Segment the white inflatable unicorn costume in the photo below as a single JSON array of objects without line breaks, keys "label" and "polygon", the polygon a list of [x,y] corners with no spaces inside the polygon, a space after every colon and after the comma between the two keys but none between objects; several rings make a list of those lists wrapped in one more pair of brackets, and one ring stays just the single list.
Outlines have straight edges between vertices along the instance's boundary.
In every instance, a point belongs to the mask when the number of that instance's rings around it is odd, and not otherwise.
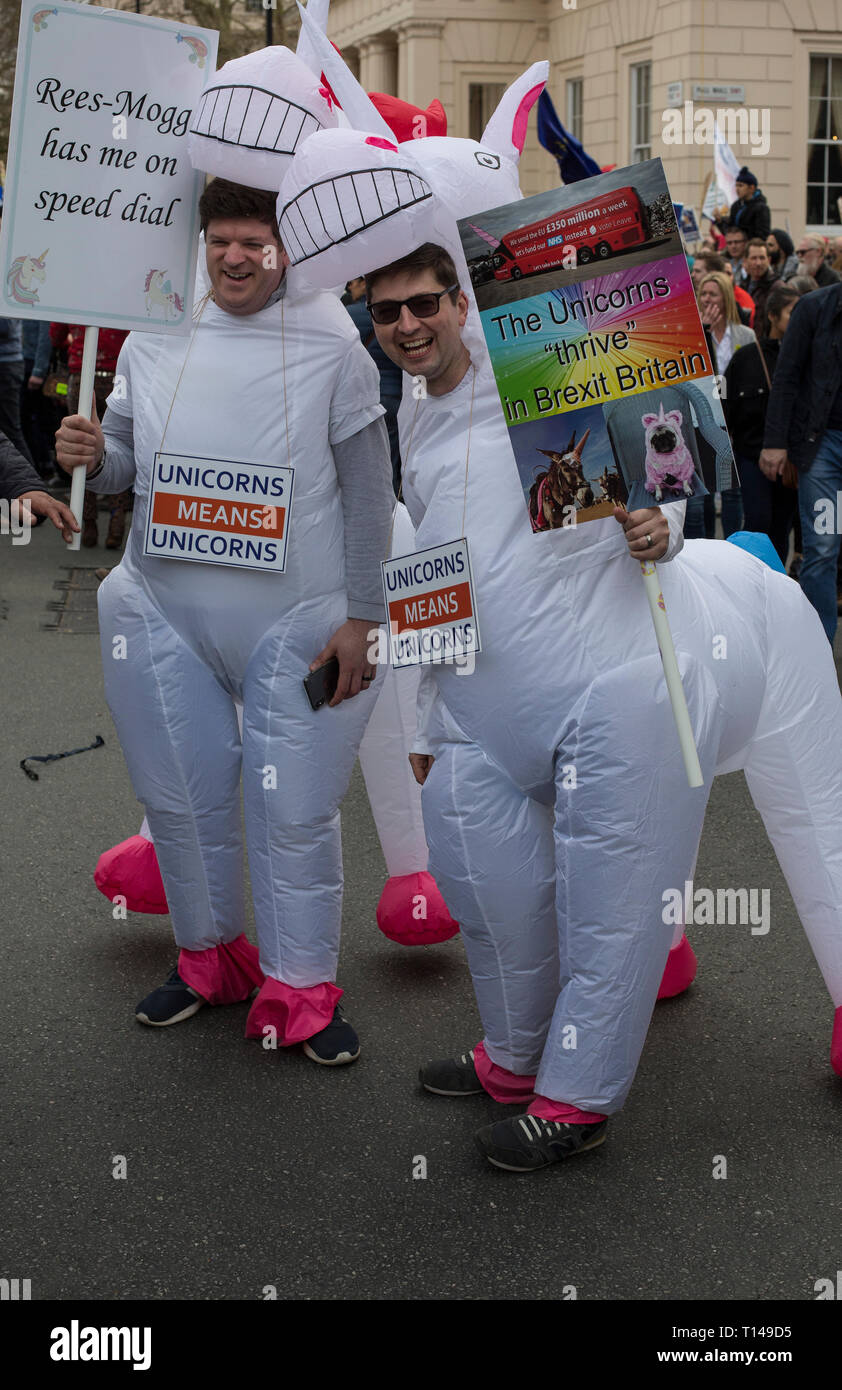
[{"label": "white inflatable unicorn costume", "polygon": [[[412,456],[404,459],[404,490],[419,550],[453,539],[459,532],[467,455],[477,462],[468,481],[466,522],[484,643],[469,678],[444,665],[425,669],[422,736],[436,758],[422,796],[432,872],[462,929],[485,1031],[481,1080],[498,1098],[516,1101],[533,1091],[546,1102],[600,1117],[619,1110],[634,1075],[670,946],[663,915],[664,892],[691,879],[712,777],[743,767],[836,1009],[832,1059],[842,1069],[842,706],[833,663],[817,617],[797,585],[736,547],[721,542],[690,542],[660,573],[704,776],[704,788],[688,789],[643,589],[613,518],[533,537],[453,217],[485,208],[489,181],[499,183],[496,204],[512,199],[509,180],[540,74],[531,71],[512,88],[482,142],[421,140],[396,146],[359,88],[353,110],[353,79],[336,57],[319,48],[327,78],[357,130],[321,131],[302,144],[282,188],[277,211],[286,252],[313,284],[330,285],[389,264],[423,243],[448,249],[470,304],[463,335],[475,368],[449,396],[403,401],[402,449],[415,425]],[[729,634],[728,661],[715,660],[712,634]],[[577,772],[575,791],[561,776],[571,763]],[[830,730],[819,750],[813,730]],[[579,1044],[565,1045],[572,1026]]]}]

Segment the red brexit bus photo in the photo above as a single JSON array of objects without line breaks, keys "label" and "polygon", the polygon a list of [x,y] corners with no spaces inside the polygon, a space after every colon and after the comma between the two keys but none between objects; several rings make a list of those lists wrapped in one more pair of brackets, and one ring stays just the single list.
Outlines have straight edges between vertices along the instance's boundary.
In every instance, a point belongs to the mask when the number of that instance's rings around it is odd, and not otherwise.
[{"label": "red brexit bus photo", "polygon": [[628,186],[577,205],[507,234],[495,250],[492,262],[495,279],[503,281],[543,272],[570,263],[571,251],[575,251],[577,264],[581,265],[641,246],[650,240],[650,225],[646,206],[635,188]]}]

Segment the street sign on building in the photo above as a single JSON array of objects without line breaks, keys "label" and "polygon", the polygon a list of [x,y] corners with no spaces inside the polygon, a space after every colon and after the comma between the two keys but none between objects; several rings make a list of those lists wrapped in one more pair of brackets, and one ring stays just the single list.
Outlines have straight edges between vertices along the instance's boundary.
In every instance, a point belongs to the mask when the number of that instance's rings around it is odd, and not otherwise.
[{"label": "street sign on building", "polygon": [[745,104],[745,84],[739,84],[697,83],[692,85],[692,101],[697,102],[718,102],[723,101],[740,104]]}]

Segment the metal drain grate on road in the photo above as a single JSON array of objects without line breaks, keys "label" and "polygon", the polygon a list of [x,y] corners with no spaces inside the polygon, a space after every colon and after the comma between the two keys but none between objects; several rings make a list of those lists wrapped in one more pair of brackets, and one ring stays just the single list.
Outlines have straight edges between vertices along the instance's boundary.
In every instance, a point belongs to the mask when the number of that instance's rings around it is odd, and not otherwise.
[{"label": "metal drain grate on road", "polygon": [[98,634],[97,591],[105,572],[100,568],[63,566],[69,575],[66,580],[55,581],[53,587],[63,594],[59,600],[48,602],[47,609],[55,615],[55,621],[42,623],[43,630],[63,632],[74,634]]}]

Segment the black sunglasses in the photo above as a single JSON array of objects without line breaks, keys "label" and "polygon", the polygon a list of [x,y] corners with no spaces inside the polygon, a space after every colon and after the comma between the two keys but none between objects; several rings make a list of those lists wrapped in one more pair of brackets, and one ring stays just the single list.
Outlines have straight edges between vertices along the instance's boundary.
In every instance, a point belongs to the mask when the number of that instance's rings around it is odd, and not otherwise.
[{"label": "black sunglasses", "polygon": [[396,322],[400,316],[402,308],[406,305],[414,317],[425,319],[435,316],[439,311],[441,297],[458,289],[457,283],[439,292],[427,292],[415,295],[403,301],[385,300],[374,303],[368,302],[367,306],[374,323],[384,325]]}]

